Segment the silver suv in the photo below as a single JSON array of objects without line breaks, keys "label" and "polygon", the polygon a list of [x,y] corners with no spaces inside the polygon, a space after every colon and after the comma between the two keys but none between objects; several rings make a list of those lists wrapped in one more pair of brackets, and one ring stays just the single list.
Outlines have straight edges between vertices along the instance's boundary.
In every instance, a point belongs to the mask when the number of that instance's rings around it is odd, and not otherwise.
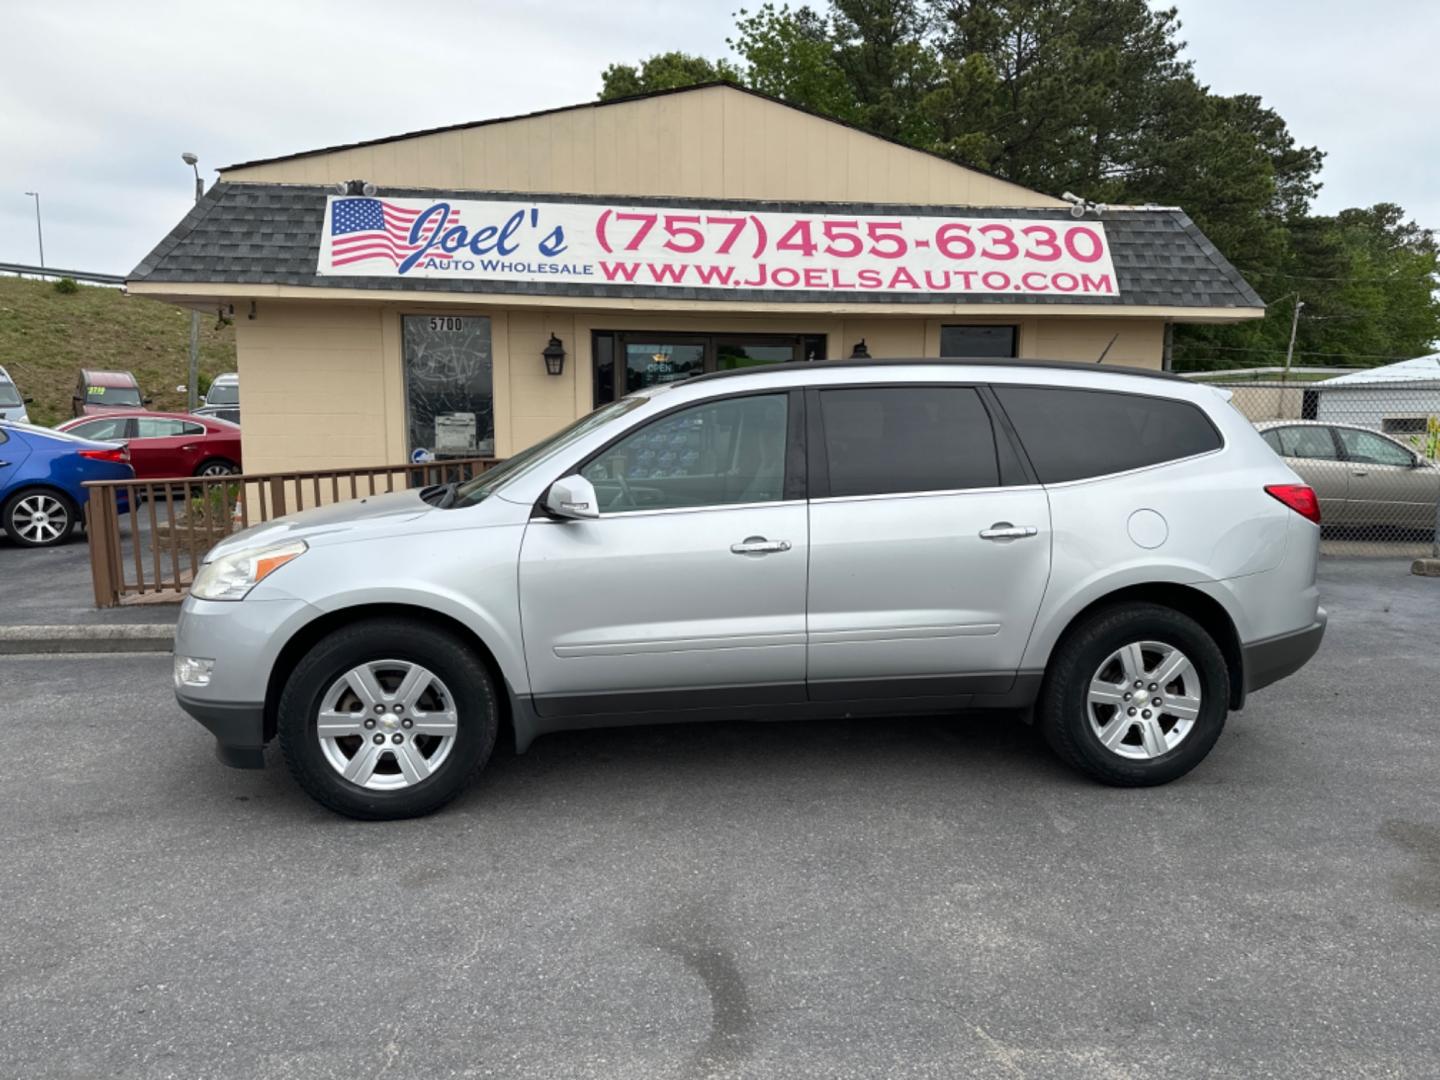
[{"label": "silver suv", "polygon": [[1153,785],[1176,779],[1201,762],[1247,694],[1298,670],[1317,650],[1326,624],[1315,582],[1320,525],[1316,497],[1216,391],[1164,375],[1066,364],[932,361],[792,364],[694,378],[616,400],[471,482],[340,503],[237,533],[208,553],[177,626],[174,682],[180,705],[215,734],[225,763],[255,768],[275,735],[298,782],[323,805],[359,818],[394,818],[430,812],[455,796],[505,732],[522,752],[536,736],[563,729],[693,719],[905,715],[973,707],[1025,709],[1064,760],[1106,784]]}]

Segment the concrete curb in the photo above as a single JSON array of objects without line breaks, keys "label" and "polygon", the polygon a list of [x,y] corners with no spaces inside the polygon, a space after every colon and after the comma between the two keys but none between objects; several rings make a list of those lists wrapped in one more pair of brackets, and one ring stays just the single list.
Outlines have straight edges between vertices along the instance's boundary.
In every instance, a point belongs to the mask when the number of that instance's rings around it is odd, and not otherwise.
[{"label": "concrete curb", "polygon": [[1440,558],[1424,558],[1413,561],[1411,569],[1412,574],[1422,576],[1440,577]]},{"label": "concrete curb", "polygon": [[115,624],[111,625],[62,625],[0,626],[0,655],[23,655],[73,653],[170,653],[173,648],[175,629],[173,625]]}]

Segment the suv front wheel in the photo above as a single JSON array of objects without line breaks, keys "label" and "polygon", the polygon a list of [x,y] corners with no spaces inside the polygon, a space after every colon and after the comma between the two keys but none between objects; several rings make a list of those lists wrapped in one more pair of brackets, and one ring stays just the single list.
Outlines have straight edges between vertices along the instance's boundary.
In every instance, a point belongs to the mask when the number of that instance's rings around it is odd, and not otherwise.
[{"label": "suv front wheel", "polygon": [[280,698],[278,716],[278,738],[292,774],[309,795],[333,810],[358,819],[383,820],[417,816],[432,812],[452,800],[490,757],[498,729],[498,705],[490,675],[471,649],[447,632],[421,622],[401,619],[376,619],[345,627],[320,640],[292,671]]},{"label": "suv front wheel", "polygon": [[1166,783],[1188,773],[1209,753],[1224,727],[1229,701],[1229,671],[1218,645],[1198,622],[1173,609],[1150,603],[1129,603],[1097,611],[1071,631],[1051,659],[1039,707],[1040,726],[1048,742],[1063,760],[1098,781],[1117,786],[1148,786]]}]

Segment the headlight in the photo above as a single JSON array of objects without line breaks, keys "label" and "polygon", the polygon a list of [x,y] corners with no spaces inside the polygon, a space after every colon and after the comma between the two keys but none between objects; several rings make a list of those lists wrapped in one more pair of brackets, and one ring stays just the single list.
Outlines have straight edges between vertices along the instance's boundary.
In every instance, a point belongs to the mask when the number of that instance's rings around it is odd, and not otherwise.
[{"label": "headlight", "polygon": [[241,600],[257,585],[275,570],[303,554],[309,547],[304,541],[291,541],[283,543],[243,550],[223,556],[203,565],[191,587],[191,594],[204,600]]}]

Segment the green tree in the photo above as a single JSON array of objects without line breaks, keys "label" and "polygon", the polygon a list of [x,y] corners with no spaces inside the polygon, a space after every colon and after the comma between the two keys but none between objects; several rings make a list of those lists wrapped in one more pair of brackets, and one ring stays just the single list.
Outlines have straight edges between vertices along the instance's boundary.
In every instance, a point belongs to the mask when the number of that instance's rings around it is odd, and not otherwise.
[{"label": "green tree", "polygon": [[1146,0],[831,0],[823,10],[766,3],[754,11],[740,10],[729,46],[740,59],[739,68],[681,54],[662,54],[636,67],[608,68],[602,98],[709,80],[721,68],[758,91],[1046,192],[1072,191],[1098,202],[1180,205],[1271,304],[1267,318],[1239,325],[1177,327],[1176,358],[1181,366],[1247,366],[1274,363],[1283,356],[1296,294],[1306,301],[1296,346],[1310,362],[1363,364],[1425,351],[1440,334],[1435,240],[1390,203],[1319,218],[1310,214],[1324,155],[1318,148],[1298,145],[1281,116],[1252,94],[1218,95],[1197,81],[1180,39],[1177,9],[1152,7]]},{"label": "green tree", "polygon": [[604,101],[721,80],[739,82],[740,75],[734,66],[724,59],[715,61],[677,51],[654,55],[636,65],[612,64],[602,73],[602,87],[597,99]]}]

